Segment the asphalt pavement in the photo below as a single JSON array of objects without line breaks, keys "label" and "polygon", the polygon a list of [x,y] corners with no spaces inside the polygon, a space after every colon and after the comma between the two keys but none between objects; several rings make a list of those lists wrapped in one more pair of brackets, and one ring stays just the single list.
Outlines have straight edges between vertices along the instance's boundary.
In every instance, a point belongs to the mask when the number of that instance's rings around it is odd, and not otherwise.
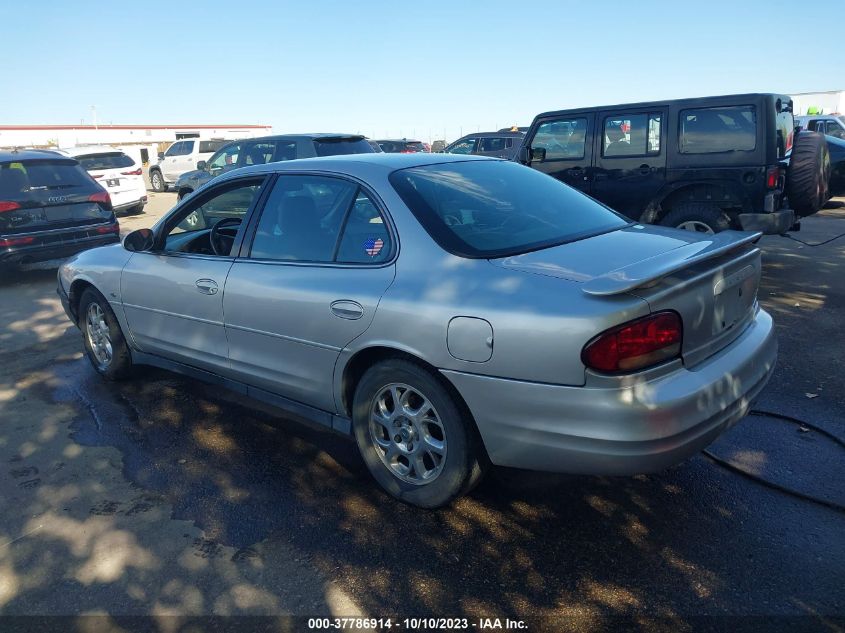
[{"label": "asphalt pavement", "polygon": [[[376,489],[351,442],[230,393],[162,371],[150,370],[133,382],[105,384],[82,356],[81,335],[65,318],[55,294],[55,266],[36,267],[0,285],[0,614],[224,615],[228,614],[361,615],[372,617],[531,617],[535,630],[605,630],[623,622],[631,628],[677,630],[730,629],[841,630],[845,623],[845,513],[831,506],[845,503],[843,469],[845,417],[842,328],[845,311],[845,238],[812,247],[777,235],[763,238],[764,277],[758,298],[776,320],[781,350],[776,372],[749,416],[710,447],[718,462],[703,454],[658,474],[629,477],[575,477],[496,468],[473,494],[435,513],[405,506]],[[837,207],[806,220],[794,237],[813,244],[845,232],[845,208]],[[174,194],[153,194],[146,214],[120,220],[125,231],[147,225],[176,201]]]}]

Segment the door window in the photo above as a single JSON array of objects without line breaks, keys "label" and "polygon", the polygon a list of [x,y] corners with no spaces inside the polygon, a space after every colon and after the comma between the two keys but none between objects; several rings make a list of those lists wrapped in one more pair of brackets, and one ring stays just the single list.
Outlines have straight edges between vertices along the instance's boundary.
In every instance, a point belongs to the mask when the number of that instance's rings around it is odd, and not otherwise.
[{"label": "door window", "polygon": [[[242,225],[248,210],[259,193],[263,179],[232,183],[219,187],[198,199],[184,206],[166,223],[166,227],[170,227],[165,234],[163,251],[225,256],[230,254],[236,236]],[[226,223],[217,228],[218,235],[212,235],[212,230],[221,222]],[[211,240],[217,240],[217,245],[213,244]]]},{"label": "door window", "polygon": [[275,155],[274,153],[273,161],[279,161],[292,160],[297,158],[297,150],[296,152],[297,145],[295,141],[280,141],[276,143]]},{"label": "door window", "polygon": [[390,237],[383,217],[371,199],[366,193],[359,189],[346,221],[335,261],[345,263],[369,263],[386,261],[390,256]]},{"label": "door window", "polygon": [[275,148],[275,144],[271,142],[266,142],[262,143],[258,143],[245,146],[243,151],[244,155],[243,165],[254,165],[265,164],[272,161]]},{"label": "door window", "polygon": [[660,145],[660,127],[661,117],[659,113],[644,114],[622,114],[605,117],[603,127],[603,157],[642,156],[659,153]]},{"label": "door window", "polygon": [[545,161],[553,160],[582,159],[585,154],[587,118],[569,118],[543,122],[538,128],[532,141],[531,149],[545,149],[546,154]]},{"label": "door window", "polygon": [[190,155],[193,151],[194,141],[183,141],[182,143],[183,147],[181,151],[181,155]]},{"label": "door window", "polygon": [[837,138],[845,140],[845,128],[844,128],[836,122],[829,119],[826,123],[826,134]]},{"label": "door window", "polygon": [[214,176],[228,169],[231,169],[237,166],[241,145],[237,143],[228,146],[223,149],[216,155],[212,158],[208,165],[209,172]]},{"label": "door window", "polygon": [[173,157],[181,155],[184,153],[183,150],[184,143],[180,141],[175,143],[169,147],[165,153],[165,157]]},{"label": "door window", "polygon": [[450,148],[446,150],[448,153],[459,154],[471,154],[475,149],[477,143],[476,139],[469,139],[457,142]]},{"label": "door window", "polygon": [[480,152],[499,152],[505,150],[505,139],[500,137],[488,137],[486,138],[482,138],[480,142]]}]

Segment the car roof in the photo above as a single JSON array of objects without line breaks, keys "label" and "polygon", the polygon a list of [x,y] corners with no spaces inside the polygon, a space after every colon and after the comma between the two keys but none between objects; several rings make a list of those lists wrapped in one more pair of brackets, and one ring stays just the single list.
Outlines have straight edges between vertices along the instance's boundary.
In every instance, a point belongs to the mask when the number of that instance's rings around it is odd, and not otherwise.
[{"label": "car roof", "polygon": [[216,181],[254,174],[262,174],[287,171],[308,171],[332,173],[332,172],[353,175],[371,174],[375,170],[388,173],[396,170],[429,165],[476,161],[500,161],[501,159],[469,155],[418,153],[407,154],[372,152],[374,153],[353,154],[308,158],[269,163],[236,169],[217,177]]},{"label": "car roof", "polygon": [[271,135],[259,137],[253,137],[229,140],[226,144],[241,142],[258,142],[282,140],[317,139],[324,138],[335,138],[339,137],[358,138],[363,140],[367,140],[362,134],[338,133],[327,133],[306,133],[284,134]]},{"label": "car roof", "polygon": [[105,154],[118,153],[123,153],[122,150],[108,146],[96,145],[91,145],[89,146],[79,146],[63,149],[61,151],[69,156],[74,157],[85,155]]},{"label": "car roof", "polygon": [[423,142],[412,138],[401,138],[395,139],[375,139],[378,143],[385,142],[398,142],[415,143],[419,143]]},{"label": "car roof", "polygon": [[40,149],[21,149],[19,150],[0,150],[0,162],[17,162],[29,160],[57,159],[74,160],[57,151]]},{"label": "car roof", "polygon": [[467,138],[472,138],[493,136],[498,137],[523,137],[525,134],[525,132],[512,132],[510,131],[506,132],[493,131],[489,132],[478,132],[465,135],[460,139]]}]

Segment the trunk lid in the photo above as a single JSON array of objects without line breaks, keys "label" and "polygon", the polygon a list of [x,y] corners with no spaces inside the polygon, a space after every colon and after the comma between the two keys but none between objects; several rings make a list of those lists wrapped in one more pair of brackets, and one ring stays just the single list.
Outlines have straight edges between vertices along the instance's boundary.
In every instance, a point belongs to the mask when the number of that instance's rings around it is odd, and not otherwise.
[{"label": "trunk lid", "polygon": [[521,255],[490,261],[503,268],[564,279],[582,284],[582,290],[591,296],[634,295],[648,302],[651,311],[674,310],[681,315],[684,326],[682,356],[686,365],[694,365],[721,349],[737,337],[753,319],[757,308],[757,292],[761,271],[760,251],[752,244],[760,235],[733,231],[705,236],[696,233],[651,226],[635,225],[627,228],[576,242]]}]

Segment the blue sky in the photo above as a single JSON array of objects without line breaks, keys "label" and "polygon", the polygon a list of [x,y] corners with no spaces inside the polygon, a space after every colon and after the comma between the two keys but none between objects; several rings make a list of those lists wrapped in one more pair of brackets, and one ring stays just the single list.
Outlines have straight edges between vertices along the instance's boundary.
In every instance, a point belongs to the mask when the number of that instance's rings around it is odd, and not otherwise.
[{"label": "blue sky", "polygon": [[802,9],[794,3],[747,0],[695,2],[478,2],[444,1],[248,2],[205,0],[198,2],[3,2],[0,10],[5,56],[1,77],[0,124],[90,123],[94,104],[99,123],[260,123],[273,125],[276,132],[333,131],[358,132],[377,137],[456,138],[459,134],[516,124],[525,125],[540,111],[570,107],[752,91],[799,92],[845,89],[845,70],[832,51],[832,32],[817,16],[842,15],[840,2],[814,2]]}]

